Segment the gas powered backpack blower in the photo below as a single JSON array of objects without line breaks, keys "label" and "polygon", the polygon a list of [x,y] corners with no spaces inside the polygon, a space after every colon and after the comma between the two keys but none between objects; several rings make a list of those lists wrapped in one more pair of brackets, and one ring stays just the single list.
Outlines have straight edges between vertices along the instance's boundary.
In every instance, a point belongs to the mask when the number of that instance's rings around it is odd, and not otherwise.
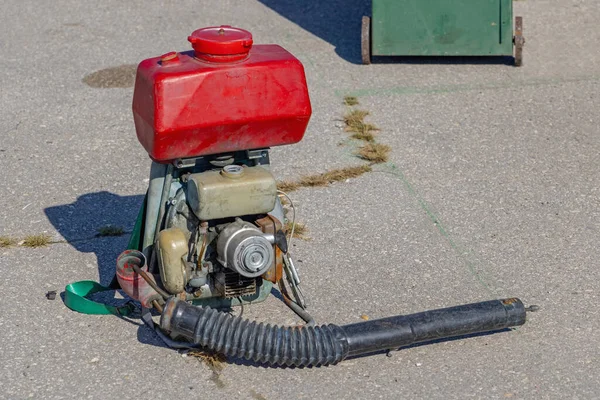
[{"label": "gas powered backpack blower", "polygon": [[[149,188],[127,250],[118,257],[116,275],[112,288],[120,287],[127,295],[141,303],[145,310],[154,309],[161,314],[159,326],[155,326],[148,311],[142,317],[171,347],[198,346],[227,355],[269,364],[296,366],[334,365],[348,357],[395,349],[415,343],[505,329],[525,323],[527,310],[519,299],[496,300],[340,326],[332,324],[317,326],[306,310],[297,272],[288,250],[289,237],[275,179],[269,170],[269,147],[295,143],[302,139],[311,114],[311,107],[303,67],[299,60],[278,45],[254,45],[250,32],[228,26],[197,29],[189,38],[193,51],[175,52],[142,61],[137,70],[133,102],[133,113],[138,139],[152,159]],[[274,284],[278,285],[285,303],[307,323],[303,326],[285,327],[249,321],[218,310],[262,301],[269,295]],[[66,286],[65,303],[79,312],[127,314],[132,308],[98,305],[84,296],[106,289],[94,282],[85,281]]]}]

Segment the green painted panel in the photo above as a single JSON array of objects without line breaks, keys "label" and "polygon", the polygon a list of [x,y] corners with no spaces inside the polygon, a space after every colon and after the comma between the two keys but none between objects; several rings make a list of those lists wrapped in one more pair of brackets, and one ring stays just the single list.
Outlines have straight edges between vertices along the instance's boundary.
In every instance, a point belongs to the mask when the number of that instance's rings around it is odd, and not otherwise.
[{"label": "green painted panel", "polygon": [[372,0],[371,43],[373,55],[474,55],[512,55],[513,44],[512,17],[512,0]]}]

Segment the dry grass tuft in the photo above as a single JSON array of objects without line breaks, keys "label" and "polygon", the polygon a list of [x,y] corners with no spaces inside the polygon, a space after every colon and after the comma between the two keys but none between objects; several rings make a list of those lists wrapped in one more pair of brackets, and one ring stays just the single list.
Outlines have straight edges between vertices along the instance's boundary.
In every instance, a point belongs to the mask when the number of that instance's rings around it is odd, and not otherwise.
[{"label": "dry grass tuft", "polygon": [[290,204],[286,197],[280,194],[281,195],[278,195],[281,205],[284,207]]},{"label": "dry grass tuft", "polygon": [[193,349],[188,352],[188,356],[192,356],[202,361],[217,374],[221,372],[225,367],[227,360],[225,356],[221,354],[214,352],[210,352],[197,349]]},{"label": "dry grass tuft", "polygon": [[[294,232],[294,238],[300,239],[303,240],[310,240],[310,237],[306,234],[308,234],[308,229],[305,224],[297,222],[295,223]],[[286,232],[290,233],[292,229],[292,222],[288,220],[285,225]]]},{"label": "dry grass tuft", "polygon": [[361,166],[341,168],[342,169],[335,169],[321,174],[308,176],[300,178],[299,182],[302,187],[312,187],[327,186],[332,183],[337,182],[344,181],[348,179],[357,177],[372,170],[369,165],[361,165]]},{"label": "dry grass tuft", "polygon": [[351,136],[353,139],[362,140],[368,142],[375,142],[375,137],[371,130],[365,130],[367,131],[353,133]]},{"label": "dry grass tuft", "polygon": [[29,235],[24,238],[21,244],[25,247],[36,248],[40,247],[44,247],[51,244],[51,236],[47,234],[38,234],[36,235]]},{"label": "dry grass tuft", "polygon": [[352,131],[356,130],[359,126],[364,124],[364,118],[369,115],[369,111],[363,110],[353,109],[344,115],[343,120],[346,126],[346,131]]},{"label": "dry grass tuft", "polygon": [[102,227],[98,228],[98,232],[97,237],[122,236],[124,234],[124,230],[122,227],[118,227],[110,225],[107,225]]},{"label": "dry grass tuft", "polygon": [[283,181],[278,183],[278,189],[286,192],[290,192],[298,189],[302,187],[323,187],[335,182],[344,181],[348,179],[357,177],[365,173],[372,171],[372,168],[368,165],[360,165],[362,166],[349,167],[331,170],[321,174],[305,176],[296,181]]},{"label": "dry grass tuft", "polygon": [[284,192],[291,192],[297,190],[300,186],[298,182],[292,181],[281,181],[277,183],[277,189]]},{"label": "dry grass tuft", "polygon": [[348,106],[352,106],[360,104],[356,96],[344,96],[344,104]]},{"label": "dry grass tuft", "polygon": [[5,248],[14,246],[18,243],[17,239],[7,236],[0,236],[0,248]]},{"label": "dry grass tuft", "polygon": [[187,355],[197,358],[199,361],[203,362],[212,370],[212,374],[209,379],[220,389],[224,388],[226,385],[222,378],[222,372],[226,365],[227,360],[225,356],[221,354],[215,352],[202,350],[198,349],[193,349],[188,352]]},{"label": "dry grass tuft", "polygon": [[380,163],[387,162],[389,157],[389,153],[392,149],[388,146],[383,144],[373,143],[368,143],[358,149],[357,155],[362,159],[369,161],[373,163]]},{"label": "dry grass tuft", "polygon": [[348,132],[352,132],[352,138],[369,142],[373,142],[375,139],[373,132],[380,130],[375,125],[364,122],[364,118],[370,113],[364,110],[353,110],[344,115],[344,122],[346,126],[345,130]]}]

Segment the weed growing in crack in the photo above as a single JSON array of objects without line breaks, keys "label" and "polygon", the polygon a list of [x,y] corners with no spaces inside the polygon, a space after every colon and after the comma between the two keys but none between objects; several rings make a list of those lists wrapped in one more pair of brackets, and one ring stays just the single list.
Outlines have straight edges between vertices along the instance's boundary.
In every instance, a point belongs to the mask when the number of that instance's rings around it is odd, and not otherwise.
[{"label": "weed growing in crack", "polygon": [[359,166],[349,167],[331,170],[324,173],[313,175],[309,175],[302,177],[295,181],[283,181],[278,183],[278,189],[285,192],[290,192],[303,187],[322,187],[330,185],[331,183],[338,182],[357,177],[372,170],[369,165],[363,165]]},{"label": "weed growing in crack", "polygon": [[29,235],[25,237],[21,243],[21,245],[25,247],[36,248],[43,247],[47,246],[52,243],[50,235],[44,233],[44,234]]},{"label": "weed growing in crack", "polygon": [[121,236],[125,233],[123,228],[110,225],[106,225],[99,228],[98,229],[97,237]]},{"label": "weed growing in crack", "polygon": [[0,248],[6,248],[14,246],[18,243],[18,240],[14,238],[7,236],[0,236]]},{"label": "weed growing in crack", "polygon": [[376,143],[368,143],[358,148],[357,156],[362,159],[374,163],[383,163],[388,161],[389,155],[391,148],[387,145]]},{"label": "weed growing in crack", "polygon": [[343,101],[346,106],[354,106],[359,104],[357,97],[348,95],[346,96],[345,96]]}]

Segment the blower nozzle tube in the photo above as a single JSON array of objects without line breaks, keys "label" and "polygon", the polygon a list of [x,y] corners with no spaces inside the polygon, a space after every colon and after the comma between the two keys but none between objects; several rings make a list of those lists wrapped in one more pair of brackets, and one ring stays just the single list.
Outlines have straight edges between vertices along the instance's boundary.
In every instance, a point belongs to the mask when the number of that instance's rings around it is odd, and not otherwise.
[{"label": "blower nozzle tube", "polygon": [[335,364],[350,356],[356,356],[386,350],[393,350],[411,344],[484,332],[492,332],[524,324],[526,319],[526,311],[522,302],[516,298],[489,301],[429,311],[403,316],[397,316],[341,326],[331,324],[319,326],[283,327],[251,321],[220,312],[214,309],[197,307],[175,298],[167,300],[161,319],[161,328],[174,336],[180,336],[196,344],[228,356],[233,356],[268,364],[295,366],[315,366]]}]

